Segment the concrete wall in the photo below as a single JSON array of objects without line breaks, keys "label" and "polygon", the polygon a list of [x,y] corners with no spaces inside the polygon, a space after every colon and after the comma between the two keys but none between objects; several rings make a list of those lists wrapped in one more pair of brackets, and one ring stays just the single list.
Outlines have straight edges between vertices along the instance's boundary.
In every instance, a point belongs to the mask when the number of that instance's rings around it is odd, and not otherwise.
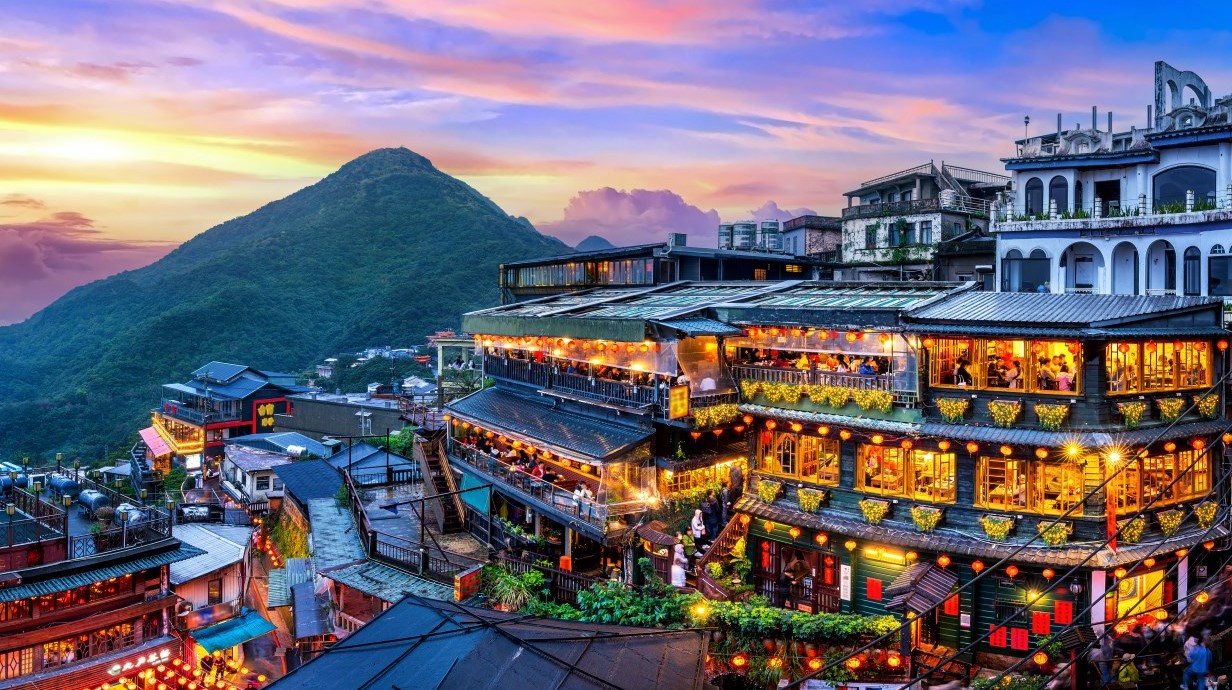
[{"label": "concrete wall", "polygon": [[208,583],[213,580],[222,579],[222,594],[220,602],[228,602],[240,599],[243,595],[244,583],[244,570],[240,562],[232,565],[182,584],[174,588],[175,593],[186,601],[192,603],[194,609],[209,606],[208,599]]}]

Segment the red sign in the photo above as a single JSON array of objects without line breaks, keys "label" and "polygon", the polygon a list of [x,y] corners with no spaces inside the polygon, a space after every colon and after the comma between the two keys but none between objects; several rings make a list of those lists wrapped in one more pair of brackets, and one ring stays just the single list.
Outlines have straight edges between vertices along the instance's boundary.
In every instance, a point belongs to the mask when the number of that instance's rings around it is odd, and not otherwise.
[{"label": "red sign", "polygon": [[480,575],[483,565],[476,565],[455,575],[454,582],[454,592],[455,600],[460,601],[464,601],[469,599],[477,594],[480,588]]}]

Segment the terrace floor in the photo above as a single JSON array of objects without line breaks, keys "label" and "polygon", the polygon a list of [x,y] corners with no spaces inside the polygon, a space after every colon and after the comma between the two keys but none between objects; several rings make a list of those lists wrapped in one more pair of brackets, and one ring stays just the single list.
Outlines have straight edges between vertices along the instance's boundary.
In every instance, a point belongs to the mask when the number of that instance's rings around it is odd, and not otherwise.
[{"label": "terrace floor", "polygon": [[[424,493],[421,483],[384,487],[365,488],[360,491],[365,510],[375,530],[384,535],[417,543],[421,542],[421,525],[418,513],[422,504],[398,505],[396,514],[379,506],[422,498]],[[442,550],[483,560],[487,559],[487,546],[465,533],[441,534],[429,519],[423,538],[431,550],[438,545]]]}]

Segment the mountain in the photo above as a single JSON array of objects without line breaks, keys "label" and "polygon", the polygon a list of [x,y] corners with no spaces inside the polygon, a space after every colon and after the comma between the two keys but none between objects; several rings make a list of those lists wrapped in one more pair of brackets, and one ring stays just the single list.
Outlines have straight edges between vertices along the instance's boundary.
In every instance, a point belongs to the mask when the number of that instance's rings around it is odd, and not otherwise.
[{"label": "mountain", "polygon": [[596,251],[615,248],[613,244],[603,237],[596,235],[592,235],[587,237],[577,244],[574,249],[579,252]]},{"label": "mountain", "polygon": [[0,458],[19,453],[42,454],[62,450],[91,459],[126,442],[160,400],[160,384],[184,380],[199,364],[212,360],[234,361],[265,369],[299,371],[321,357],[375,343],[416,343],[436,329],[458,326],[461,312],[496,305],[498,263],[569,252],[561,241],[541,235],[526,220],[513,218],[470,186],[437,170],[428,159],[404,148],[375,150],[354,160],[314,185],[201,233],[154,264],[76,288],[23,323],[0,328]]}]

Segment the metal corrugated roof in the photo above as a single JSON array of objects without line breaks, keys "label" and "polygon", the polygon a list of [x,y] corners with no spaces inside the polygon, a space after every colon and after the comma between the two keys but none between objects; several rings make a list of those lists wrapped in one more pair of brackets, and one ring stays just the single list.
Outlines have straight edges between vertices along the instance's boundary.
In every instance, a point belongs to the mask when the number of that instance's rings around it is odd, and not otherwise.
[{"label": "metal corrugated roof", "polygon": [[292,586],[313,580],[313,568],[310,558],[287,558],[285,568],[269,570],[269,586],[267,592],[267,607],[290,606],[292,602],[291,589]]},{"label": "metal corrugated roof", "polygon": [[337,469],[322,460],[307,460],[274,467],[274,472],[282,481],[286,490],[301,502],[321,498],[333,498],[339,491],[343,484],[342,476]]},{"label": "metal corrugated roof", "polygon": [[276,630],[276,626],[254,611],[246,611],[241,615],[201,629],[194,630],[190,633],[194,641],[205,649],[207,653],[228,649]]},{"label": "metal corrugated roof", "polygon": [[1075,294],[979,292],[964,292],[914,310],[907,315],[910,320],[1004,323],[1097,325],[1117,320],[1153,316],[1219,303],[1218,299],[1199,297]]},{"label": "metal corrugated roof", "polygon": [[283,454],[260,450],[244,446],[227,444],[224,450],[226,459],[237,467],[247,472],[271,469],[275,466],[290,463],[290,458]]},{"label": "metal corrugated roof", "polygon": [[213,361],[201,367],[200,367],[192,373],[193,378],[203,378],[212,382],[224,383],[229,381],[250,368],[245,365],[241,365],[217,361]]},{"label": "metal corrugated roof", "polygon": [[318,596],[315,592],[314,585],[311,581],[295,585],[291,588],[293,601],[294,635],[297,640],[322,635],[334,633],[330,613],[330,604],[328,596]]},{"label": "metal corrugated roof", "polygon": [[424,579],[398,569],[379,563],[370,561],[322,573],[325,577],[391,604],[400,601],[409,593],[428,598],[444,600],[452,599],[455,590],[450,586]]},{"label": "metal corrugated roof", "polygon": [[177,548],[138,558],[125,560],[67,575],[34,582],[25,583],[10,587],[0,588],[0,602],[4,602],[55,593],[150,568],[158,567],[202,555],[204,551],[186,544],[180,544]]},{"label": "metal corrugated roof", "polygon": [[568,455],[579,455],[598,460],[618,455],[653,435],[653,431],[557,410],[542,398],[524,396],[499,388],[488,388],[447,404],[446,410],[483,427],[501,431],[549,446]]},{"label": "metal corrugated roof", "polygon": [[743,333],[742,329],[716,320],[701,318],[694,318],[690,319],[679,319],[655,322],[656,324],[680,331],[690,336],[707,335],[738,335]]},{"label": "metal corrugated roof", "polygon": [[318,457],[324,457],[329,453],[323,443],[297,432],[267,432],[229,438],[227,442],[264,450],[286,454],[294,447],[302,448],[303,452]]},{"label": "metal corrugated roof", "polygon": [[957,575],[932,562],[917,562],[899,574],[885,590],[884,595],[888,600],[885,605],[887,611],[898,612],[911,611],[918,615],[942,604],[958,581]]},{"label": "metal corrugated roof", "polygon": [[940,323],[936,324],[913,323],[905,327],[913,334],[962,335],[1019,338],[1043,337],[1072,339],[1076,338],[1129,337],[1203,338],[1227,336],[1228,332],[1220,326],[1167,328],[1149,327],[1137,327],[1131,324],[1113,328],[1100,328],[1064,326],[1060,327],[998,326],[975,324]]},{"label": "metal corrugated roof", "polygon": [[354,521],[348,510],[337,505],[333,497],[312,499],[306,502],[308,507],[314,561],[317,568],[322,570],[352,563],[365,559],[366,555]]},{"label": "metal corrugated roof", "polygon": [[170,580],[173,585],[179,585],[242,561],[245,549],[251,538],[253,528],[234,525],[186,524],[175,526],[175,535],[181,542],[201,549],[204,553],[189,559],[170,564]]}]

